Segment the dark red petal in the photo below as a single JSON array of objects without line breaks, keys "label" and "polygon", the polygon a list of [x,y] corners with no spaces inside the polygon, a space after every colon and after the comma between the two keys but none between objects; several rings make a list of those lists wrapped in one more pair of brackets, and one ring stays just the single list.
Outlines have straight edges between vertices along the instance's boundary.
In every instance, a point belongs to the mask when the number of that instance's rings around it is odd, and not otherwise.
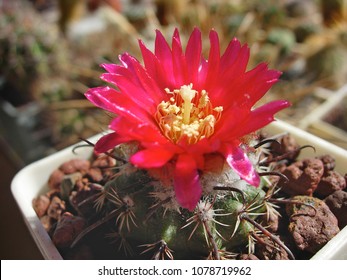
[{"label": "dark red petal", "polygon": [[162,33],[161,32],[157,30],[156,34],[155,47],[155,54],[163,68],[165,72],[165,75],[173,78],[173,72],[172,57],[172,53],[170,48]]},{"label": "dark red petal", "polygon": [[182,47],[178,31],[176,28],[172,41],[172,55],[173,69],[173,73],[175,80],[175,87],[178,88],[188,83],[187,76],[187,67],[185,57],[183,53]]},{"label": "dark red petal", "polygon": [[201,33],[199,29],[195,27],[188,41],[185,53],[186,60],[187,66],[187,72],[188,78],[193,85],[193,86],[197,86],[198,77],[198,73],[201,60],[202,44]]},{"label": "dark red petal", "polygon": [[223,72],[227,70],[233,65],[237,58],[241,49],[241,45],[239,41],[235,37],[229,44],[227,48],[221,58],[221,71]]},{"label": "dark red petal", "polygon": [[[196,87],[194,85],[194,88],[198,91],[200,91],[204,89],[206,90],[205,84],[206,86],[206,80],[208,69],[208,65],[209,65],[207,60],[203,58],[201,60],[201,63],[199,67],[198,77],[198,81]],[[209,95],[211,92],[210,90]]]},{"label": "dark red petal", "polygon": [[249,93],[245,88],[254,81],[245,81],[245,73],[247,66],[249,58],[249,49],[247,45],[241,46],[238,40],[234,39],[229,45],[227,49],[222,57],[220,61],[220,70],[216,79],[215,87],[209,92],[210,94],[211,100],[215,106],[224,105],[226,109],[227,107],[232,106],[237,103],[236,98],[244,96]]},{"label": "dark red petal", "polygon": [[260,180],[259,176],[253,166],[251,162],[248,158],[245,152],[239,147],[233,144],[228,144],[223,147],[222,152],[227,162],[234,171],[244,180],[250,184],[254,186],[259,186],[260,182]]},{"label": "dark red petal", "polygon": [[118,73],[118,72],[120,68],[124,68],[124,67],[120,65],[114,64],[113,64],[104,63],[99,66],[103,67],[108,73]]},{"label": "dark red petal", "polygon": [[109,127],[111,130],[115,131],[119,134],[129,138],[129,139],[137,141],[141,143],[145,143],[149,142],[154,144],[153,145],[163,144],[167,144],[168,140],[163,136],[157,127],[152,126],[145,123],[144,124],[132,121],[130,119],[120,116],[116,117],[118,118],[113,119]]},{"label": "dark red petal", "polygon": [[243,73],[246,71],[249,58],[250,54],[250,50],[247,44],[241,46],[240,42],[236,39],[235,39],[231,41],[231,42],[228,46],[225,52],[221,58],[221,67],[222,73],[224,73],[228,72],[230,76],[234,76],[238,74],[239,73]]},{"label": "dark red petal", "polygon": [[161,167],[167,163],[173,156],[172,152],[166,149],[159,147],[156,147],[148,149],[142,150],[133,155],[130,159],[131,163],[135,166],[141,168],[156,168]]},{"label": "dark red petal", "polygon": [[212,30],[209,35],[210,41],[210,50],[208,60],[208,67],[206,80],[205,85],[205,89],[209,92],[218,81],[217,79],[219,75],[220,57],[220,48],[218,34],[215,30]]},{"label": "dark red petal", "polygon": [[[245,78],[246,81],[244,86],[244,90],[250,97],[248,102],[250,109],[259,99],[263,97],[268,90],[272,87],[272,85],[278,81],[278,79],[282,73],[280,71],[268,69],[268,65],[265,63],[261,63],[253,69],[247,72]],[[239,98],[235,101],[239,102]]]},{"label": "dark red petal", "polygon": [[158,60],[156,56],[147,48],[143,42],[144,41],[139,40],[139,44],[141,52],[143,59],[144,65],[148,72],[152,77],[156,77],[158,75],[157,68],[158,63],[157,65]]},{"label": "dark red petal", "polygon": [[142,88],[146,93],[147,91],[148,98],[152,99],[157,104],[163,100],[164,89],[159,89],[159,88],[156,82],[153,78],[155,78],[156,77],[151,77],[145,68],[133,57],[129,55],[126,54],[122,56],[122,61],[126,63],[131,71],[133,76],[136,77],[136,83],[133,78],[133,83]]},{"label": "dark red petal", "polygon": [[232,107],[227,110],[223,110],[221,119],[220,120],[216,125],[214,134],[209,138],[215,140],[219,139],[222,141],[229,141],[231,137],[232,138],[235,138],[234,132],[239,128],[241,122],[250,114],[249,110],[246,110],[242,108],[236,107]]},{"label": "dark red petal", "polygon": [[226,110],[231,107],[236,106],[251,109],[254,105],[271,87],[275,83],[276,83],[281,73],[279,71],[269,70],[266,64],[259,64],[257,67],[245,73],[234,73],[230,76],[231,72],[228,72],[226,76],[222,75],[220,78],[229,82],[226,84],[222,84],[214,89],[211,95],[211,99],[216,106],[222,105],[225,111]]},{"label": "dark red petal", "polygon": [[289,102],[285,100],[277,100],[268,103],[262,106],[251,111],[247,118],[240,123],[239,127],[236,131],[230,132],[235,134],[235,136],[240,137],[248,134],[258,130],[263,127],[267,125],[274,120],[274,116],[277,112],[290,106]]},{"label": "dark red petal", "polygon": [[114,74],[105,73],[100,77],[107,82],[111,81],[119,88],[122,94],[126,96],[130,99],[140,107],[147,110],[151,115],[154,114],[157,108],[157,104],[160,102],[155,102],[152,98],[151,92],[146,91],[142,86],[135,82],[131,79],[129,79],[125,76]]},{"label": "dark red petal", "polygon": [[109,87],[96,87],[88,90],[85,94],[86,98],[98,107],[116,114],[125,116],[142,123],[144,122],[151,123],[153,122],[152,117],[145,111],[135,103],[126,96],[115,90]]},{"label": "dark red petal", "polygon": [[157,56],[150,51],[143,43],[142,41],[139,42],[141,50],[141,51],[143,58],[145,67],[149,74],[156,82],[160,88],[165,88],[167,87],[172,88],[174,84],[174,77],[167,74],[166,70],[160,62]]},{"label": "dark red petal", "polygon": [[130,140],[126,137],[122,136],[115,132],[102,136],[95,145],[94,149],[96,153],[103,153],[108,151],[113,148],[122,143],[128,142]]},{"label": "dark red petal", "polygon": [[201,197],[202,191],[199,181],[199,177],[195,160],[191,156],[187,154],[182,154],[178,156],[175,168],[174,175],[174,187],[177,201],[183,208],[187,208],[188,210],[193,211]]}]

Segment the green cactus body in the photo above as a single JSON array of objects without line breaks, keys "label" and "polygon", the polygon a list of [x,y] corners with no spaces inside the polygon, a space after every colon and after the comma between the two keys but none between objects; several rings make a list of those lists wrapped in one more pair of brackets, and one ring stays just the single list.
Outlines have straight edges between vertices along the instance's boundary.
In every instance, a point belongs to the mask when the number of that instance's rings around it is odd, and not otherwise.
[{"label": "green cactus body", "polygon": [[248,244],[251,233],[255,231],[254,226],[248,222],[239,218],[242,212],[247,214],[250,218],[255,220],[259,214],[265,213],[266,209],[264,203],[265,193],[262,189],[257,189],[248,185],[243,191],[243,197],[238,193],[234,195],[229,195],[219,200],[218,205],[219,209],[223,209],[223,212],[228,214],[217,217],[217,221],[222,224],[217,224],[217,229],[224,238],[223,244],[227,250],[234,250],[240,247]]},{"label": "green cactus body", "polygon": [[265,191],[246,185],[239,191],[219,190],[202,199],[194,212],[183,209],[170,209],[165,201],[158,201],[158,196],[150,195],[156,191],[148,175],[140,170],[134,173],[120,175],[105,185],[105,191],[108,202],[108,209],[116,208],[119,212],[116,218],[116,230],[134,246],[151,246],[161,242],[171,250],[175,259],[190,259],[198,256],[206,258],[211,252],[212,242],[221,250],[230,251],[245,247],[249,242],[252,233],[255,229],[253,225],[247,221],[240,218],[240,213],[246,213],[251,219],[255,219],[266,210],[264,205]]}]

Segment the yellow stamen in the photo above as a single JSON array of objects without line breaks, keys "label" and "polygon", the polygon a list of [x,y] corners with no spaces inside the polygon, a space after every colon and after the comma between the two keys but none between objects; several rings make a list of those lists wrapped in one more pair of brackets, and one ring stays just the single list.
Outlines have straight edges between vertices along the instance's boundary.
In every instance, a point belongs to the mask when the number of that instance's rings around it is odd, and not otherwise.
[{"label": "yellow stamen", "polygon": [[214,127],[219,120],[223,111],[223,107],[221,106],[213,108],[207,92],[203,89],[200,93],[193,89],[193,84],[187,85],[183,85],[180,89],[176,89],[172,92],[168,89],[166,89],[167,94],[171,94],[173,96],[166,102],[162,101],[158,106],[155,118],[164,135],[173,142],[176,143],[185,138],[189,144],[193,144],[204,138],[210,137],[214,132]]}]

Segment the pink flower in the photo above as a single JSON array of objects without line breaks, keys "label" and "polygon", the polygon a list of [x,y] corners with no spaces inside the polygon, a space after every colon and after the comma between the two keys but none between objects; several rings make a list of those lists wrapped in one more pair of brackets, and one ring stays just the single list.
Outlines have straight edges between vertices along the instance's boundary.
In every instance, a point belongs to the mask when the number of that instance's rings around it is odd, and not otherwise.
[{"label": "pink flower", "polygon": [[116,114],[117,116],[110,124],[111,133],[102,137],[95,145],[95,152],[105,152],[119,144],[134,141],[138,142],[139,150],[131,156],[130,162],[138,168],[151,169],[172,166],[173,183],[177,201],[181,206],[190,210],[194,209],[202,194],[199,178],[199,171],[205,168],[206,156],[219,153],[241,178],[255,186],[259,185],[260,179],[242,147],[243,137],[263,127],[274,120],[274,114],[290,105],[286,100],[274,101],[254,109],[254,105],[270,88],[278,79],[281,73],[274,70],[269,70],[266,64],[262,63],[250,71],[245,70],[249,59],[249,49],[247,45],[242,46],[237,39],[233,39],[221,56],[218,35],[213,29],[210,33],[210,52],[207,60],[202,57],[202,42],[200,29],[196,29],[192,32],[184,52],[177,29],[173,35],[171,49],[161,33],[157,31],[155,42],[155,51],[151,52],[141,41],[139,43],[143,58],[143,64],[127,53],[120,55],[121,65],[103,64],[102,66],[107,72],[100,77],[117,88],[107,86],[89,89],[86,93],[86,97],[97,106]]}]

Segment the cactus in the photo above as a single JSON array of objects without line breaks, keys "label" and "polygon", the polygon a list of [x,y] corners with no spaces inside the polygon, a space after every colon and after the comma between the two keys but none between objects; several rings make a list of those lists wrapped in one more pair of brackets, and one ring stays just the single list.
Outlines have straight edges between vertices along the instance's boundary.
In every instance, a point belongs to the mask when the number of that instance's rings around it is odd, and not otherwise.
[{"label": "cactus", "polygon": [[[273,172],[258,164],[263,150],[256,131],[273,120],[274,114],[290,105],[286,100],[276,100],[253,110],[254,103],[278,80],[280,72],[268,69],[265,63],[258,65],[253,71],[245,72],[249,56],[248,45],[242,46],[236,38],[230,43],[225,56],[220,56],[219,38],[216,30],[211,30],[209,35],[211,47],[206,70],[202,58],[202,46],[201,31],[195,27],[188,41],[184,56],[178,28],[174,30],[172,51],[168,46],[162,33],[156,31],[155,50],[153,54],[139,41],[145,64],[141,65],[138,60],[126,53],[120,56],[123,66],[111,64],[102,65],[109,72],[101,76],[104,80],[117,85],[120,92],[108,86],[89,89],[84,95],[93,104],[117,115],[109,126],[115,132],[102,136],[93,147],[96,154],[104,153],[116,159],[115,172],[104,180],[96,204],[97,213],[86,215],[88,225],[72,242],[71,247],[78,245],[81,240],[95,229],[102,226],[110,227],[112,231],[108,236],[115,237],[128,254],[133,250],[135,257],[152,251],[153,259],[168,258],[206,258],[215,259],[230,258],[235,250],[248,247],[251,253],[254,249],[254,240],[262,240],[259,231],[292,256],[288,248],[259,223],[258,218],[267,212],[275,213],[264,189],[272,189],[270,181],[260,178]],[[81,214],[80,203],[73,203],[76,212]],[[196,65],[191,70],[188,66],[194,59]],[[167,65],[173,72],[161,72]],[[151,64],[154,56],[158,57],[158,63]],[[232,79],[234,84],[227,84],[229,74]],[[166,82],[167,77],[176,82],[172,84]],[[99,177],[94,169],[90,176]],[[76,202],[82,199],[76,196],[71,199]],[[234,52],[236,60],[228,57]],[[182,74],[182,81],[177,78]],[[117,80],[124,75],[124,80]],[[90,218],[97,216],[96,221]],[[192,51],[198,47],[198,52]]]},{"label": "cactus", "polygon": [[[260,223],[260,219],[270,213],[279,214],[270,200],[274,187],[265,175],[260,187],[256,188],[243,181],[230,167],[223,166],[221,172],[202,174],[201,180],[204,192],[193,212],[180,207],[175,198],[174,190],[169,187],[163,187],[162,183],[152,176],[146,171],[135,168],[127,162],[128,152],[133,149],[127,145],[123,143],[107,156],[116,158],[117,164],[112,167],[112,172],[102,184],[101,191],[86,200],[91,200],[98,217],[94,222],[90,217],[96,216],[89,213],[85,216],[89,224],[74,240],[70,247],[78,247],[82,240],[93,231],[104,224],[108,224],[109,236],[118,243],[119,249],[124,250],[124,256],[132,258],[149,257],[156,259],[187,259],[198,258],[221,259],[235,258],[236,253],[242,252],[253,253],[255,242],[262,239],[261,234],[271,236],[277,247],[281,247],[290,252],[288,248],[278,239],[267,231]],[[259,164],[260,155],[267,149],[261,148],[261,143],[248,154]],[[266,171],[270,168],[258,166],[260,175],[274,174]],[[79,208],[84,206],[80,203],[75,210],[81,213]]]}]

